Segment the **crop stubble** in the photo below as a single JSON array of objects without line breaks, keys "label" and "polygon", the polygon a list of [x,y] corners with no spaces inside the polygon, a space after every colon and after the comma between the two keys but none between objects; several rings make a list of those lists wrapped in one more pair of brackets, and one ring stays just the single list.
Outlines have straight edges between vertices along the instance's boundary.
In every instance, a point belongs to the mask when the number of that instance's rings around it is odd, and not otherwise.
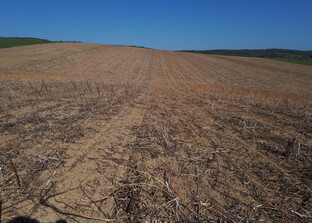
[{"label": "crop stubble", "polygon": [[277,222],[308,222],[312,220],[312,194],[311,190],[312,152],[312,109],[311,105],[312,67],[260,59],[190,54],[116,46],[74,43],[55,43],[0,50],[0,147],[0,186],[4,220],[20,215],[26,215],[47,222],[55,221],[61,217],[71,221],[85,222],[106,220],[132,222],[137,221],[172,221]]}]

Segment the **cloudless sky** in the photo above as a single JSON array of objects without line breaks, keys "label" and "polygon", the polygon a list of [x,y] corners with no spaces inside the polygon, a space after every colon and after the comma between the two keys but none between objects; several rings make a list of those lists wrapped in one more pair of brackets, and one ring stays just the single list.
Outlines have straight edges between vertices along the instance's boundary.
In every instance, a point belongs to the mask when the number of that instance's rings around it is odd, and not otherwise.
[{"label": "cloudless sky", "polygon": [[312,0],[0,0],[0,36],[13,37],[35,37],[53,40],[73,40],[86,42],[125,45],[137,45],[160,49],[174,50],[189,49],[245,49],[276,48],[312,50]]}]

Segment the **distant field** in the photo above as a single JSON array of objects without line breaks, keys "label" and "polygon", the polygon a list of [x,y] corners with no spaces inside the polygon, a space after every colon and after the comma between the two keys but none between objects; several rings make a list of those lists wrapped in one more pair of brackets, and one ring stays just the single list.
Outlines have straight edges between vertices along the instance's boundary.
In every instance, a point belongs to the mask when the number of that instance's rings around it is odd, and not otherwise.
[{"label": "distant field", "polygon": [[270,59],[293,63],[305,65],[312,65],[312,51],[289,50],[282,49],[262,49],[258,50],[185,50],[181,52],[186,52],[204,54],[218,55],[231,56],[252,57],[256,57]]},{"label": "distant field", "polygon": [[0,37],[0,48],[7,48],[21,46],[37,44],[48,43],[53,43],[54,41],[45,40],[45,39],[32,38],[28,38],[8,37],[10,38],[4,37]]}]

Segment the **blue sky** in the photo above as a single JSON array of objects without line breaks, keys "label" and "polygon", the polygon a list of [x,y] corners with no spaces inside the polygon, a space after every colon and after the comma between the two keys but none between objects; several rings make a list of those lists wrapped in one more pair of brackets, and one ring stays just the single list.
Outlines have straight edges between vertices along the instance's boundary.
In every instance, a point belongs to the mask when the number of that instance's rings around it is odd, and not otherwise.
[{"label": "blue sky", "polygon": [[276,48],[312,50],[312,0],[83,0],[0,0],[0,36],[38,37],[53,40],[79,40],[85,42],[124,45],[137,45],[160,49],[174,50],[189,49],[245,49]]}]

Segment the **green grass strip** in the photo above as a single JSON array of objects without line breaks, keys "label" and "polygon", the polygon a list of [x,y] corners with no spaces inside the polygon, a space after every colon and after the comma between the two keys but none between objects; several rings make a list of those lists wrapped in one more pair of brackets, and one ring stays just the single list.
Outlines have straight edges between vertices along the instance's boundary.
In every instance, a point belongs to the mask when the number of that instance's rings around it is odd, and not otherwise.
[{"label": "green grass strip", "polygon": [[54,41],[44,40],[46,39],[28,38],[14,38],[16,37],[10,38],[4,37],[0,37],[0,48],[8,48],[12,47],[23,46],[37,44],[50,43],[54,43]]}]

